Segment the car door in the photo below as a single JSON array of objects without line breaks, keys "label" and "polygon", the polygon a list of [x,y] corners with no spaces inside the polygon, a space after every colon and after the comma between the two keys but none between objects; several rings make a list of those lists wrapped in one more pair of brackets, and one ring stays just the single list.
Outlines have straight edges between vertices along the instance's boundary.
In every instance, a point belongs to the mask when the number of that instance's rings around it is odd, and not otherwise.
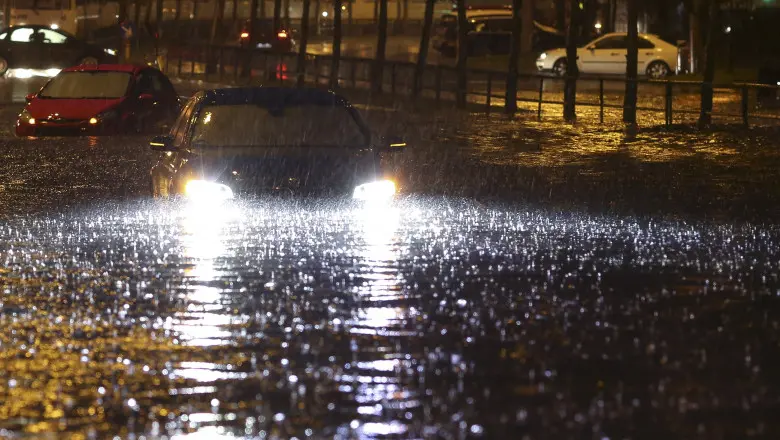
[{"label": "car door", "polygon": [[48,49],[40,38],[42,35],[37,33],[38,28],[22,26],[13,29],[8,38],[8,54],[12,68],[37,69],[46,68],[46,61],[48,57]]},{"label": "car door", "polygon": [[580,59],[580,68],[583,73],[594,74],[616,74],[625,73],[626,61],[626,35],[609,35],[596,40],[577,52]]},{"label": "car door", "polygon": [[638,74],[643,75],[647,68],[648,63],[654,59],[655,55],[655,46],[652,42],[645,38],[640,36],[638,39]]}]

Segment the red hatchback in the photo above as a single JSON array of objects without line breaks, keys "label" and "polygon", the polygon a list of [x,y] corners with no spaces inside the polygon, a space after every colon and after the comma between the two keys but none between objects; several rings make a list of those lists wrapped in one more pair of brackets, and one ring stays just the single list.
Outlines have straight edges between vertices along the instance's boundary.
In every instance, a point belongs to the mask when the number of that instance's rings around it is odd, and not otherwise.
[{"label": "red hatchback", "polygon": [[36,93],[27,96],[27,104],[19,116],[16,126],[16,134],[23,137],[32,136],[98,135],[140,133],[152,133],[165,131],[174,121],[180,110],[179,98],[167,77],[158,70],[145,65],[105,65],[89,66],[83,65],[64,69]]}]

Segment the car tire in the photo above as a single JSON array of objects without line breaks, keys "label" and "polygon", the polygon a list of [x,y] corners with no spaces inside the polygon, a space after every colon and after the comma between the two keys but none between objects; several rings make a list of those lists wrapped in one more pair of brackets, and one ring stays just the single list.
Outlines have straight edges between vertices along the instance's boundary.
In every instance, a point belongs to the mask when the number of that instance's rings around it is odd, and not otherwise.
[{"label": "car tire", "polygon": [[4,76],[7,72],[9,68],[9,64],[7,59],[1,56],[0,57],[0,76]]},{"label": "car tire", "polygon": [[671,73],[671,69],[669,67],[665,62],[661,61],[652,61],[648,66],[646,70],[647,76],[652,79],[663,79]]},{"label": "car tire", "polygon": [[556,60],[554,64],[552,69],[552,73],[556,76],[561,77],[565,76],[567,71],[567,61],[565,58],[561,58],[557,60]]},{"label": "car tire", "polygon": [[99,64],[99,60],[95,57],[91,56],[86,56],[81,59],[78,63],[78,65],[95,66]]}]

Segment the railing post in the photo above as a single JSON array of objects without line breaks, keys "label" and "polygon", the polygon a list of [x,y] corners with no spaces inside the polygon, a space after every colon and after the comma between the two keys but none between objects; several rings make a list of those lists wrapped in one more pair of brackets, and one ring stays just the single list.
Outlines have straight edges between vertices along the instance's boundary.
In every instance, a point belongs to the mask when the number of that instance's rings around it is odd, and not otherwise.
[{"label": "railing post", "polygon": [[223,79],[225,71],[224,66],[225,55],[225,51],[224,47],[220,46],[219,53],[219,68],[218,72],[219,78],[220,83]]},{"label": "railing post", "polygon": [[599,120],[603,125],[604,119],[604,82],[603,78],[599,78]]},{"label": "railing post", "polygon": [[673,105],[673,94],[672,83],[667,79],[665,90],[665,125],[668,127],[673,124],[672,103]]},{"label": "railing post", "polygon": [[397,66],[395,62],[391,62],[391,96],[395,98],[396,88],[396,66]]},{"label": "railing post", "polygon": [[748,103],[749,95],[747,86],[743,85],[741,90],[742,94],[741,104],[743,124],[745,128],[749,128],[749,124]]},{"label": "railing post", "polygon": [[491,108],[492,86],[492,76],[491,72],[488,72],[487,77],[487,86],[486,107],[486,111],[489,115],[491,112]]},{"label": "railing post", "polygon": [[356,83],[356,62],[354,59],[350,61],[350,74],[351,78],[352,88],[355,89],[357,88]]},{"label": "railing post", "polygon": [[544,85],[544,77],[540,77],[539,87],[538,92],[538,99],[537,118],[540,122],[541,121],[542,111],[543,91]]},{"label": "railing post", "polygon": [[435,103],[438,105],[440,102],[441,97],[442,75],[442,70],[441,65],[437,65],[436,69],[435,88]]}]

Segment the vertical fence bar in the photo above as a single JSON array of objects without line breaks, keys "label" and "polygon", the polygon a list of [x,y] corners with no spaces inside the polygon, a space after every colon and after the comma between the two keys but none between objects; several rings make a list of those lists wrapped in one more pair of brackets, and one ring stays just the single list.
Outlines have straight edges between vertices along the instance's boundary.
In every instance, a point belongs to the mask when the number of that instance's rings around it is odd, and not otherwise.
[{"label": "vertical fence bar", "polygon": [[218,75],[220,83],[223,80],[225,72],[224,64],[225,56],[225,51],[224,47],[220,46],[219,53],[219,66]]},{"label": "vertical fence bar", "polygon": [[352,88],[354,89],[357,88],[356,85],[356,64],[357,64],[355,60],[351,60],[350,63],[350,72]]},{"label": "vertical fence bar", "polygon": [[395,98],[396,90],[396,66],[397,66],[395,62],[394,61],[391,65],[391,96]]},{"label": "vertical fence bar", "polygon": [[486,111],[489,115],[491,113],[491,109],[492,87],[492,76],[491,72],[488,72],[487,77],[487,86],[486,107]]},{"label": "vertical fence bar", "polygon": [[603,78],[599,78],[599,120],[603,125],[604,119],[604,82]]},{"label": "vertical fence bar", "polygon": [[672,125],[673,123],[672,105],[673,101],[673,92],[672,83],[667,79],[665,89],[665,124],[667,127]]},{"label": "vertical fence bar", "polygon": [[435,101],[437,105],[440,103],[441,96],[442,76],[442,70],[441,65],[437,65],[436,69],[435,86]]},{"label": "vertical fence bar", "polygon": [[540,77],[540,79],[538,91],[538,99],[537,118],[540,122],[541,121],[542,115],[542,105],[543,97],[544,81],[544,77]]},{"label": "vertical fence bar", "polygon": [[748,103],[749,95],[747,86],[743,85],[741,89],[742,94],[741,105],[743,124],[745,128],[749,128],[749,116]]}]

